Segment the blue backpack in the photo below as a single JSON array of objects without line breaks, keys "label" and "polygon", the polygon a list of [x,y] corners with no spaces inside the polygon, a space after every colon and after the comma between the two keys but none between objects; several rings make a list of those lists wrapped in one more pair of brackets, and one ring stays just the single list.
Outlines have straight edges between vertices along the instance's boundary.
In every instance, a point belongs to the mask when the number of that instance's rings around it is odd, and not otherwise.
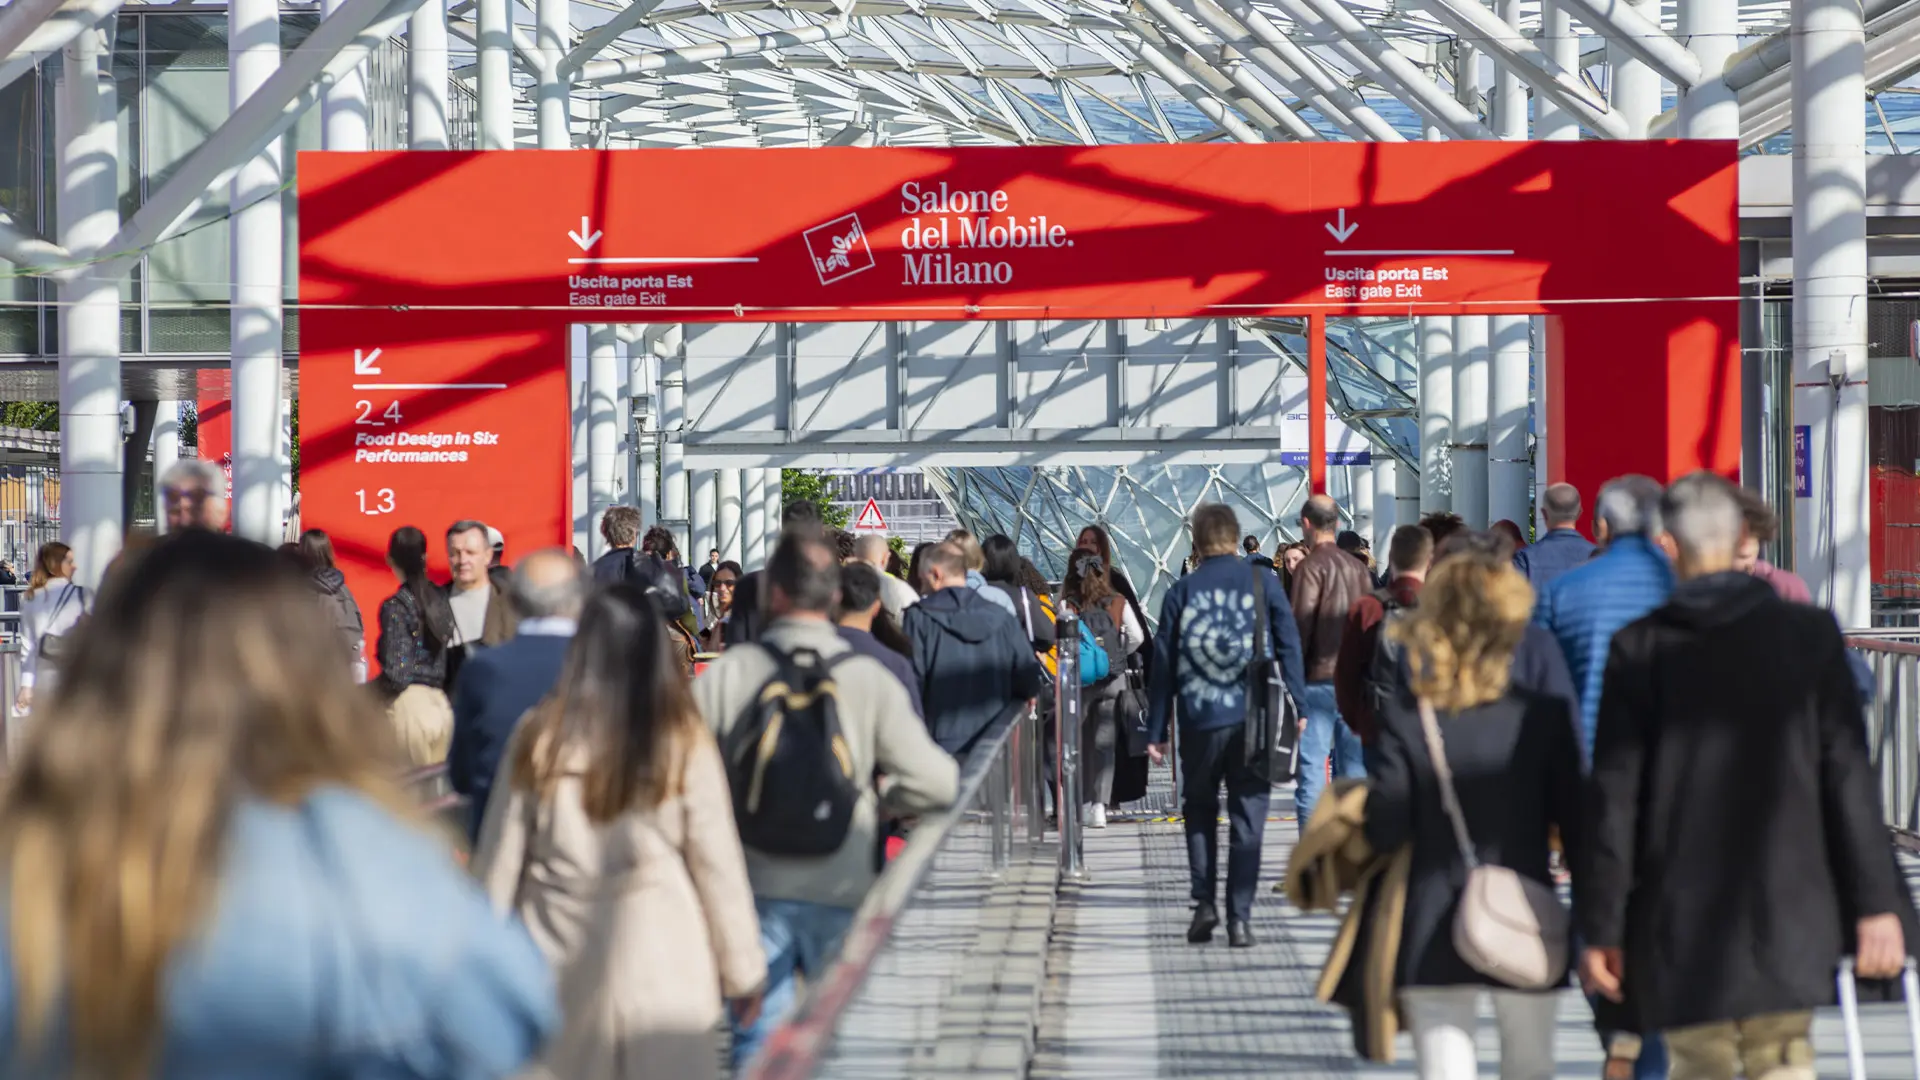
[{"label": "blue backpack", "polygon": [[1125,662],[1120,643],[1119,629],[1112,615],[1104,609],[1096,608],[1079,613],[1079,681],[1082,686],[1093,685],[1113,675]]}]

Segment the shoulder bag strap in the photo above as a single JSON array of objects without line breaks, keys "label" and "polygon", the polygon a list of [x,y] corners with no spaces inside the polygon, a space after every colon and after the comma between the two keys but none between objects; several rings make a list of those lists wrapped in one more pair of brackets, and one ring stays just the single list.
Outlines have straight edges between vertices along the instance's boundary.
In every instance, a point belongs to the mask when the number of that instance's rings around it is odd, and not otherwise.
[{"label": "shoulder bag strap", "polygon": [[1023,585],[1019,591],[1019,597],[1018,602],[1020,619],[1025,630],[1027,639],[1030,645],[1035,641],[1033,625],[1031,614],[1031,602],[1028,591]]},{"label": "shoulder bag strap", "polygon": [[1432,704],[1425,697],[1418,701],[1418,710],[1426,742],[1438,780],[1442,805],[1450,821],[1464,863],[1470,871],[1479,865],[1457,796],[1452,774]]},{"label": "shoulder bag strap", "polygon": [[48,621],[50,626],[57,619],[78,588],[82,593],[82,609],[85,610],[84,597],[84,590],[69,581],[63,590],[55,606],[49,614]]},{"label": "shoulder bag strap", "polygon": [[1254,648],[1252,660],[1256,660],[1268,657],[1266,638],[1267,623],[1269,615],[1267,607],[1263,577],[1260,567],[1252,566],[1255,607]]}]

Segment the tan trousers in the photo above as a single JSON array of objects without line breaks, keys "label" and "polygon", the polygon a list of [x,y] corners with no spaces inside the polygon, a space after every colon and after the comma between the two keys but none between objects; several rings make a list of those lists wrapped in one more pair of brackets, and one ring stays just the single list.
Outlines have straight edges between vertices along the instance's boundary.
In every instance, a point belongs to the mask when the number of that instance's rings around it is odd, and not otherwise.
[{"label": "tan trousers", "polygon": [[389,719],[393,723],[398,743],[409,766],[416,768],[444,762],[452,740],[453,716],[449,700],[441,689],[415,685],[405,688],[389,707]]},{"label": "tan trousers", "polygon": [[1759,1016],[1735,1022],[1725,1022],[1668,1030],[1664,1034],[1671,1060],[1670,1080],[1730,1080],[1743,1075],[1749,1080],[1815,1080],[1814,1055],[1810,1040],[1813,1013],[1794,1012]]}]

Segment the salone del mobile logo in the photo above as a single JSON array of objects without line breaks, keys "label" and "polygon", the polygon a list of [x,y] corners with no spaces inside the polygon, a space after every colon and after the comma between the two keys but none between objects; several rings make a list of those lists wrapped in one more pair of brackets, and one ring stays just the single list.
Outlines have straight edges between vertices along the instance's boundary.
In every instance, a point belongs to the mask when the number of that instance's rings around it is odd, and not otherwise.
[{"label": "salone del mobile logo", "polygon": [[[1013,283],[1016,267],[1012,258],[996,257],[1014,250],[1071,248],[1075,245],[1065,226],[1051,222],[1046,214],[1022,216],[1013,210],[1011,195],[1005,189],[975,190],[953,189],[945,180],[933,185],[911,180],[900,185],[900,212],[908,217],[899,239],[903,286],[1004,285]],[[873,268],[877,264],[858,214],[849,213],[804,231],[803,238],[821,286],[828,285]],[[970,257],[975,250],[989,257]]]}]

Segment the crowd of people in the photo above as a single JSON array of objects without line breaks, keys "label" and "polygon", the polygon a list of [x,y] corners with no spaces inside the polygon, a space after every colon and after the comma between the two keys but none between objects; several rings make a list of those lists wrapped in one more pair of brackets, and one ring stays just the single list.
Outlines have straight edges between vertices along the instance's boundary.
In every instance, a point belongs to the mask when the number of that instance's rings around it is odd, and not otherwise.
[{"label": "crowd of people", "polygon": [[[631,1077],[715,1075],[720,1027],[736,1069],[752,1059],[828,968],[903,827],[954,802],[961,765],[1009,710],[1031,708],[1049,725],[1062,671],[1079,671],[1082,806],[1089,828],[1144,792],[1149,764],[1179,758],[1192,907],[1187,940],[1249,949],[1277,752],[1295,745],[1298,843],[1283,886],[1302,908],[1346,911],[1321,992],[1351,1010],[1358,1053],[1389,1058],[1395,1031],[1409,1030],[1423,1078],[1476,1076],[1475,1026],[1486,994],[1499,1024],[1503,1078],[1550,1078],[1558,991],[1574,981],[1589,995],[1610,1078],[1811,1078],[1811,1010],[1832,1000],[1839,959],[1853,954],[1864,998],[1888,993],[1920,928],[1885,834],[1862,722],[1862,686],[1836,625],[1794,576],[1757,558],[1777,524],[1765,505],[1716,476],[1617,479],[1597,492],[1589,542],[1579,492],[1550,487],[1534,544],[1439,513],[1393,531],[1382,568],[1330,498],[1305,500],[1298,541],[1267,557],[1226,505],[1200,505],[1188,521],[1194,551],[1150,622],[1102,527],[1080,533],[1056,588],[1008,537],[955,533],[908,553],[825,526],[814,503],[789,504],[767,564],[749,571],[715,552],[689,568],[669,531],[620,506],[602,516],[603,556],[542,549],[508,562],[499,533],[480,521],[395,529],[386,548],[394,587],[365,620],[321,530],[274,551],[224,535],[218,473],[187,462],[161,479],[169,535],[126,550],[95,593],[77,582],[70,550],[50,543],[36,557],[23,610],[22,709],[33,713],[0,790],[2,1060],[9,1075],[341,1075]],[[441,764],[467,804],[465,866],[409,797],[406,768]],[[1266,717],[1254,670],[1283,686],[1299,717]],[[1298,724],[1276,747],[1251,721]],[[444,545],[445,581],[428,571],[432,543]]]}]

